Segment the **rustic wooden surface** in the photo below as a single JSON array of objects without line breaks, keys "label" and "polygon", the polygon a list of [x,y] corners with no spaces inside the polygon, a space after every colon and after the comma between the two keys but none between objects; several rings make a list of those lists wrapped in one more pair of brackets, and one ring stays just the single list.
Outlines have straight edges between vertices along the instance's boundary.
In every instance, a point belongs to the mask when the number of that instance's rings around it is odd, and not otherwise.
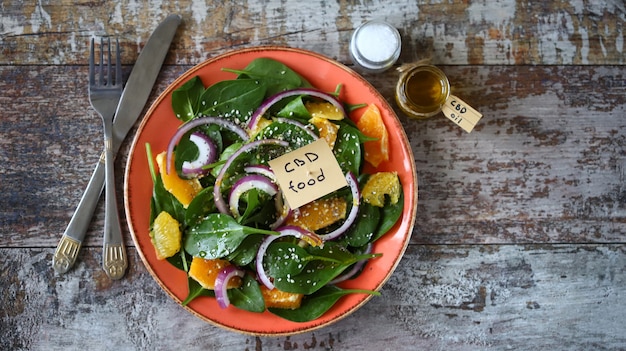
[{"label": "rustic wooden surface", "polygon": [[[230,3],[195,0],[136,2],[57,2],[0,3],[0,332],[3,350],[119,349],[330,350],[622,350],[626,349],[626,159],[626,54],[624,50],[626,11],[623,0],[593,1],[364,1],[241,1]],[[85,83],[88,40],[94,35],[115,34],[122,40],[126,75],[154,26],[169,13],[178,13],[184,18],[151,96],[151,102],[181,73],[203,60],[232,49],[260,45],[285,45],[316,51],[349,65],[347,42],[353,29],[366,19],[382,18],[397,26],[404,40],[400,63],[429,57],[447,73],[457,94],[485,115],[473,133],[467,134],[440,116],[420,123],[398,114],[410,138],[418,171],[419,198],[417,222],[406,254],[383,292],[351,316],[325,329],[289,337],[252,337],[218,329],[185,312],[163,293],[144,267],[126,231],[131,264],[124,280],[111,282],[100,269],[103,205],[98,207],[83,250],[74,269],[64,275],[55,274],[50,264],[53,251],[82,193],[101,149],[101,124],[88,102]],[[380,75],[364,75],[391,102],[397,74],[392,70]],[[116,162],[120,189],[129,145],[127,139]]]}]

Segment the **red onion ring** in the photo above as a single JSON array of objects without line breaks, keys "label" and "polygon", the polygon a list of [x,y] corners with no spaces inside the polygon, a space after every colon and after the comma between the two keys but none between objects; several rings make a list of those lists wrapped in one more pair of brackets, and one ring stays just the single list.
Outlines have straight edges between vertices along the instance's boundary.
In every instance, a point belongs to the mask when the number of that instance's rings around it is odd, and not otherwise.
[{"label": "red onion ring", "polygon": [[222,196],[221,185],[226,172],[236,158],[242,154],[262,145],[276,145],[286,147],[290,144],[284,141],[273,139],[263,139],[251,142],[244,145],[230,156],[217,175],[213,191],[214,199],[217,209],[224,214],[230,214],[228,206]]},{"label": "red onion ring", "polygon": [[[283,225],[286,220],[292,215],[292,211],[287,202],[284,196],[284,192],[279,188],[278,191],[280,195],[275,198],[276,209],[279,214],[278,218],[274,223],[270,224],[270,229],[274,230],[275,229]],[[275,175],[271,169],[267,166],[263,165],[244,166],[244,172],[251,173],[260,174],[270,179],[275,183],[277,182]]]},{"label": "red onion ring", "polygon": [[196,145],[199,151],[198,157],[192,161],[184,161],[182,165],[182,172],[187,175],[194,176],[205,174],[210,170],[206,169],[202,169],[203,166],[213,163],[217,157],[217,149],[212,139],[200,132],[193,132],[190,136],[190,141]]},{"label": "red onion ring", "polygon": [[272,196],[276,195],[278,191],[278,186],[275,184],[268,178],[264,176],[256,174],[248,175],[241,178],[232,186],[229,197],[229,204],[230,210],[234,218],[238,218],[242,215],[239,212],[239,201],[241,196],[246,192],[252,189],[258,189]]},{"label": "red onion ring", "polygon": [[230,301],[228,297],[227,291],[228,281],[235,276],[242,277],[245,275],[245,272],[234,265],[228,265],[221,270],[216,278],[215,283],[215,294],[218,305],[222,308],[226,308],[230,305]]},{"label": "red onion ring", "polygon": [[248,140],[249,137],[246,131],[234,123],[222,118],[208,116],[199,118],[193,119],[182,125],[178,128],[176,132],[170,140],[168,144],[166,158],[166,173],[169,174],[171,170],[172,156],[174,148],[182,136],[190,130],[201,125],[214,124],[229,130],[236,134],[243,140]]},{"label": "red onion ring", "polygon": [[265,100],[253,114],[248,123],[248,130],[254,130],[259,120],[274,104],[287,97],[302,95],[307,95],[316,97],[325,100],[333,105],[340,110],[345,117],[347,115],[341,102],[336,97],[331,94],[310,88],[296,88],[298,89],[287,90],[276,94]]},{"label": "red onion ring", "polygon": [[284,226],[275,230],[280,234],[276,236],[267,236],[261,244],[257,252],[256,263],[257,274],[261,283],[271,290],[276,286],[272,283],[263,266],[263,260],[268,247],[276,239],[286,236],[293,236],[299,239],[305,240],[316,246],[322,245],[323,242],[319,236],[302,228],[295,226]]},{"label": "red onion ring", "polygon": [[334,239],[340,236],[353,224],[357,217],[360,204],[360,192],[358,187],[358,183],[355,176],[349,171],[346,175],[346,180],[351,190],[353,202],[352,207],[346,219],[342,225],[338,228],[331,232],[326,234],[320,234],[319,236],[325,241]]}]

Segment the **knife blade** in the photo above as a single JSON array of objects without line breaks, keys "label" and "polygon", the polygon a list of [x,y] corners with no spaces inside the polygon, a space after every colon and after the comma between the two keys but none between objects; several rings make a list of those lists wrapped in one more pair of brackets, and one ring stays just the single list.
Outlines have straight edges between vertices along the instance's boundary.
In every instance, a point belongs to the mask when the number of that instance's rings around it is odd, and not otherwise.
[{"label": "knife blade", "polygon": [[[116,114],[113,124],[113,149],[116,154],[123,141],[141,113],[149,97],[171,43],[181,20],[180,16],[174,14],[169,16],[158,25],[139,54],[123,91],[122,96],[116,110]],[[56,249],[52,259],[53,268],[59,273],[66,273],[74,264],[104,187],[104,153],[102,153],[84,193]]]}]

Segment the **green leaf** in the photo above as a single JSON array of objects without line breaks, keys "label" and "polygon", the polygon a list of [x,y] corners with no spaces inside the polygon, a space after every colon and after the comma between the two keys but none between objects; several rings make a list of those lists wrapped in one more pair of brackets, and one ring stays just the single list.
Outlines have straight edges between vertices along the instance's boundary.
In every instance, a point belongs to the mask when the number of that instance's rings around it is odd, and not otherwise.
[{"label": "green leaf", "polygon": [[283,276],[275,276],[274,283],[276,287],[280,290],[293,293],[299,293],[307,295],[311,294],[323,287],[340,274],[348,267],[358,261],[378,256],[374,254],[357,255],[353,254],[340,244],[335,242],[326,242],[323,247],[315,247],[311,246],[306,249],[311,256],[300,258],[307,263],[301,273],[295,275],[287,274]]},{"label": "green leaf", "polygon": [[280,117],[289,118],[296,118],[300,120],[308,120],[312,117],[305,105],[303,100],[303,96],[297,96],[297,97],[288,102],[281,110],[276,113],[276,116]]},{"label": "green leaf", "polygon": [[231,304],[239,308],[247,311],[260,313],[265,311],[265,302],[258,282],[250,275],[246,274],[242,279],[242,286],[236,289],[228,289],[227,293]]},{"label": "green leaf", "polygon": [[246,237],[250,235],[257,234],[276,235],[276,232],[250,227],[243,226],[238,223],[231,217],[227,215],[214,213],[209,215],[202,221],[189,229],[185,238],[185,251],[194,256],[209,259],[222,258],[234,252]]},{"label": "green leaf", "polygon": [[195,117],[198,113],[200,97],[205,89],[201,80],[197,75],[179,88],[172,92],[172,106],[175,116],[180,120],[185,122]]},{"label": "green leaf", "polygon": [[404,208],[404,196],[403,189],[404,188],[400,187],[399,201],[395,204],[391,204],[388,197],[386,195],[386,202],[384,207],[382,207],[380,224],[376,233],[372,238],[372,242],[376,240],[382,236],[393,227],[398,220],[401,216]]},{"label": "green leaf", "polygon": [[268,58],[257,58],[249,63],[243,70],[225,69],[223,70],[239,74],[239,79],[253,78],[260,81],[267,87],[266,98],[279,92],[300,87],[312,87],[312,85],[296,72],[281,62]]},{"label": "green leaf", "polygon": [[184,223],[188,226],[193,226],[199,222],[209,214],[215,212],[216,208],[213,195],[213,189],[214,188],[210,187],[205,188],[196,195],[188,206],[185,215],[185,219]]},{"label": "green leaf", "polygon": [[246,122],[252,114],[263,101],[266,94],[266,87],[257,80],[253,79],[238,79],[221,81],[207,88],[200,98],[200,113],[209,116],[219,116],[235,122]]},{"label": "green leaf", "polygon": [[229,255],[226,259],[232,263],[238,266],[242,267],[246,266],[250,264],[255,260],[258,249],[264,239],[264,235],[251,235],[246,237],[236,250]]},{"label": "green leaf", "polygon": [[378,227],[381,216],[381,212],[380,208],[369,204],[365,202],[362,202],[359,207],[358,217],[356,221],[344,235],[342,236],[341,241],[352,247],[360,247],[366,245],[372,238]]},{"label": "green leaf", "polygon": [[215,295],[213,290],[206,289],[201,286],[194,278],[188,277],[188,294],[184,301],[182,302],[182,306],[186,306],[188,304],[196,298],[202,296],[214,297]]},{"label": "green leaf", "polygon": [[294,150],[309,144],[315,140],[306,130],[296,125],[281,121],[274,121],[261,130],[257,135],[256,139],[275,139],[287,141]]},{"label": "green leaf", "polygon": [[326,312],[342,297],[349,294],[358,293],[362,293],[376,295],[381,295],[377,292],[365,290],[345,290],[335,286],[329,285],[330,286],[325,286],[310,296],[305,296],[300,307],[296,309],[288,309],[268,308],[270,312],[288,320],[296,322],[307,322],[318,318]]},{"label": "green leaf", "polygon": [[344,173],[351,172],[358,177],[360,171],[362,160],[362,154],[359,134],[361,134],[356,127],[354,127],[346,123],[342,123],[339,129],[336,142],[333,150],[336,158],[340,165]]}]

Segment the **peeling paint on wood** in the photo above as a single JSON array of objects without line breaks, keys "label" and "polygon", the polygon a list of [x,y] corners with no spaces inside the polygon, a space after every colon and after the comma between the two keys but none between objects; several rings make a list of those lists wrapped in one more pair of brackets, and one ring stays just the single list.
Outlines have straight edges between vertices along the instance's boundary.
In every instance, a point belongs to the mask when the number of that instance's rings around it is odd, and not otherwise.
[{"label": "peeling paint on wood", "polygon": [[622,0],[598,2],[530,2],[517,0],[477,1],[411,1],[405,0],[356,2],[352,1],[269,1],[217,2],[200,0],[188,1],[173,1],[69,2],[65,0],[53,3],[37,2],[3,4],[0,16],[0,64],[81,64],[85,62],[88,42],[91,36],[107,34],[120,36],[123,45],[125,62],[132,62],[155,25],[170,13],[180,13],[184,21],[169,59],[170,64],[192,64],[237,47],[257,45],[284,45],[308,49],[348,63],[347,44],[351,31],[364,21],[375,18],[387,20],[400,30],[404,41],[402,62],[431,57],[436,64],[625,64],[624,45],[626,10]]},{"label": "peeling paint on wood", "polygon": [[[0,324],[4,347],[14,350],[52,350],[94,348],[125,350],[148,349],[275,350],[413,350],[418,349],[482,350],[527,349],[532,345],[557,350],[586,349],[618,350],[626,344],[626,339],[622,332],[624,319],[623,294],[626,288],[626,247],[622,245],[566,245],[490,246],[483,248],[472,246],[445,247],[411,245],[396,272],[382,290],[382,296],[371,300],[361,310],[333,325],[317,331],[289,337],[252,337],[222,330],[200,320],[175,304],[156,284],[140,263],[136,251],[129,250],[130,269],[124,280],[111,282],[100,269],[100,249],[89,249],[81,255],[77,267],[69,274],[57,277],[48,265],[53,249],[0,249],[0,284],[3,288]],[[367,334],[367,344],[362,343]]]}]

